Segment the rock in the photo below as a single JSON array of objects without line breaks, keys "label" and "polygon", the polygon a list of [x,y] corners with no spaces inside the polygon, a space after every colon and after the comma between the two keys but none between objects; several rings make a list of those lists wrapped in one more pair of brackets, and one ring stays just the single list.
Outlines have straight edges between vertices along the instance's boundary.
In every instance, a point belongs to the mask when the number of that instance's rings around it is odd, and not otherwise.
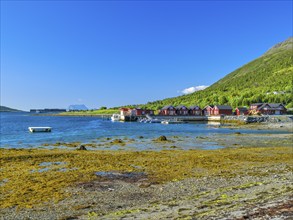
[{"label": "rock", "polygon": [[119,139],[115,139],[109,143],[116,144],[120,144],[124,143],[123,140]]},{"label": "rock", "polygon": [[157,141],[167,141],[167,140],[166,136],[160,136],[160,137],[155,140]]},{"label": "rock", "polygon": [[242,133],[238,132],[235,132],[235,134],[240,135]]},{"label": "rock", "polygon": [[80,150],[87,150],[85,146],[83,145],[81,145],[79,149]]}]

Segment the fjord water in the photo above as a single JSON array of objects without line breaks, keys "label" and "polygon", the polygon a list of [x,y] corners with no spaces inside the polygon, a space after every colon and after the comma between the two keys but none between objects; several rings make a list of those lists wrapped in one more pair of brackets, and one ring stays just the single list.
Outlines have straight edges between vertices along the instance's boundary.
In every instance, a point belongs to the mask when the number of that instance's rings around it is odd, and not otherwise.
[{"label": "fjord water", "polygon": [[[174,124],[170,125],[156,124],[151,124],[132,122],[127,122],[123,123],[119,122],[113,122],[96,117],[72,117],[68,116],[64,117],[58,116],[38,116],[28,113],[4,113],[0,113],[1,118],[0,143],[0,148],[24,148],[37,147],[43,144],[52,144],[58,142],[74,142],[89,143],[98,139],[107,137],[114,138],[129,138],[138,139],[139,136],[142,136],[146,139],[153,139],[163,135],[168,137],[175,136],[184,137],[182,138],[201,136],[212,136],[215,134],[224,134],[235,133],[237,130],[226,129],[204,123]],[[52,127],[52,132],[29,133],[28,127],[35,127],[44,126]],[[268,131],[250,130],[241,130],[241,133],[268,133]],[[276,131],[269,131],[274,133]]]}]

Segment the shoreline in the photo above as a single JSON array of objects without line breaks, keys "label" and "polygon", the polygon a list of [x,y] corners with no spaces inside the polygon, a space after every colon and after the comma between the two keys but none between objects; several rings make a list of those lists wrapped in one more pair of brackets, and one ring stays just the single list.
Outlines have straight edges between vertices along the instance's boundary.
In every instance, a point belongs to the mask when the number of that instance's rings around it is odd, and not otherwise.
[{"label": "shoreline", "polygon": [[[289,216],[293,216],[293,189],[292,174],[293,170],[292,129],[292,122],[283,122],[269,123],[263,123],[239,125],[231,124],[226,125],[210,124],[211,128],[216,129],[227,128],[233,131],[228,133],[214,133],[200,136],[196,135],[167,136],[166,140],[158,134],[157,138],[137,137],[106,137],[98,138],[93,142],[58,142],[51,144],[45,143],[39,148],[14,148],[6,149],[0,148],[0,216],[4,219],[91,219],[222,219],[269,218],[285,219]],[[265,130],[258,133],[245,133],[245,129]],[[151,146],[149,148],[139,148],[139,144]],[[88,150],[77,150],[83,146]],[[269,132],[275,130],[280,132]]]},{"label": "shoreline", "polygon": [[293,121],[291,122],[274,122],[276,123],[268,122],[253,123],[245,124],[240,124],[240,125],[233,123],[221,125],[222,128],[243,129],[263,130],[272,130],[287,131],[293,133]]},{"label": "shoreline", "polygon": [[[23,219],[27,217],[34,219],[117,219],[123,218],[138,219],[194,218],[207,219],[225,219],[231,217],[240,219],[248,214],[254,216],[258,209],[261,210],[269,204],[273,207],[278,207],[285,204],[292,204],[292,193],[293,187],[292,178],[293,152],[291,147],[238,147],[213,150],[163,150],[158,152],[152,151],[82,151],[58,149],[47,150],[43,149],[1,149],[1,166],[2,178],[0,186],[2,191],[0,215],[7,219]],[[280,216],[285,216],[288,212],[281,212]],[[257,210],[250,210],[251,205]],[[293,210],[286,210],[292,215]]]}]

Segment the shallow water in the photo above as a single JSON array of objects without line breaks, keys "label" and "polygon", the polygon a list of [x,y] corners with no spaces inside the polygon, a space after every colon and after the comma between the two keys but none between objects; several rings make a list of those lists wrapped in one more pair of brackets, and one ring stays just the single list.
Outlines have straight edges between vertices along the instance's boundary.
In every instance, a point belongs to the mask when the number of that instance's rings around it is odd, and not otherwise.
[{"label": "shallow water", "polygon": [[[215,142],[210,141],[216,135],[233,134],[236,132],[241,132],[241,134],[261,134],[268,133],[272,134],[281,133],[285,133],[278,131],[252,130],[221,128],[217,125],[205,123],[171,124],[170,125],[160,124],[151,124],[132,122],[113,122],[96,117],[78,117],[42,116],[35,116],[29,113],[0,113],[1,118],[0,145],[1,148],[28,148],[39,147],[44,144],[48,144],[47,148],[51,148],[51,144],[62,142],[100,143],[102,142],[106,143],[106,138],[117,138],[127,141],[127,148],[134,149],[156,149],[156,145],[169,147],[180,144],[180,147],[187,149],[193,148],[212,149],[222,148]],[[52,127],[52,132],[32,133],[28,132],[28,127],[34,126],[48,126]],[[161,143],[157,144],[152,142],[152,140],[164,134],[172,142]],[[120,146],[114,145],[106,148],[117,150]],[[132,139],[136,141],[128,141]],[[143,138],[138,137],[143,136]],[[197,140],[202,139],[202,141]]]}]

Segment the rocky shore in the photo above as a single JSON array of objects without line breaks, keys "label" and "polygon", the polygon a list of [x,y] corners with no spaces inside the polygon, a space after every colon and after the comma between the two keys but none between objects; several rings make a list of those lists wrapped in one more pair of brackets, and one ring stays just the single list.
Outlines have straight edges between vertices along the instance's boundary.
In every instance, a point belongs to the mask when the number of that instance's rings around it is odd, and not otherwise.
[{"label": "rocky shore", "polygon": [[242,147],[213,150],[165,150],[156,152],[152,151],[97,151],[53,149],[49,150],[19,149],[1,149],[1,170],[0,187],[1,191],[0,202],[0,219],[127,219],[290,219],[293,214],[292,205],[293,201],[292,160],[293,154],[292,147],[282,147],[282,140],[273,147]]},{"label": "rocky shore", "polygon": [[224,127],[228,125],[229,126],[235,128],[246,128],[250,129],[269,130],[279,130],[293,132],[293,115],[281,115],[277,116],[273,115],[275,116],[225,116],[223,120],[225,122],[223,126]]},{"label": "rocky shore", "polygon": [[[227,179],[219,177],[210,177],[198,179],[186,179],[181,181],[158,185],[154,185],[143,187],[138,182],[125,182],[121,180],[115,180],[100,182],[94,181],[94,182],[81,184],[74,188],[67,189],[74,195],[56,204],[49,203],[44,206],[27,209],[6,208],[1,210],[2,219],[94,219],[290,219],[293,213],[292,178],[289,173],[277,175],[269,175],[261,177],[244,176]],[[279,170],[282,167],[274,167]]]},{"label": "rocky shore", "polygon": [[[61,220],[84,219],[235,219],[239,220],[248,219],[291,219],[293,215],[293,179],[292,175],[293,159],[292,141],[293,137],[292,122],[282,120],[258,123],[240,124],[210,125],[217,129],[225,127],[236,131],[225,134],[221,133],[204,136],[161,136],[157,138],[148,140],[142,136],[135,138],[103,138],[91,143],[82,143],[78,142],[66,143],[44,144],[38,149],[0,149],[0,220],[25,219],[57,219]],[[138,150],[134,147],[139,144],[150,145],[146,150]],[[260,133],[245,133],[246,129],[265,130]],[[269,133],[273,129],[281,132]],[[205,144],[214,148],[204,148]]]}]

